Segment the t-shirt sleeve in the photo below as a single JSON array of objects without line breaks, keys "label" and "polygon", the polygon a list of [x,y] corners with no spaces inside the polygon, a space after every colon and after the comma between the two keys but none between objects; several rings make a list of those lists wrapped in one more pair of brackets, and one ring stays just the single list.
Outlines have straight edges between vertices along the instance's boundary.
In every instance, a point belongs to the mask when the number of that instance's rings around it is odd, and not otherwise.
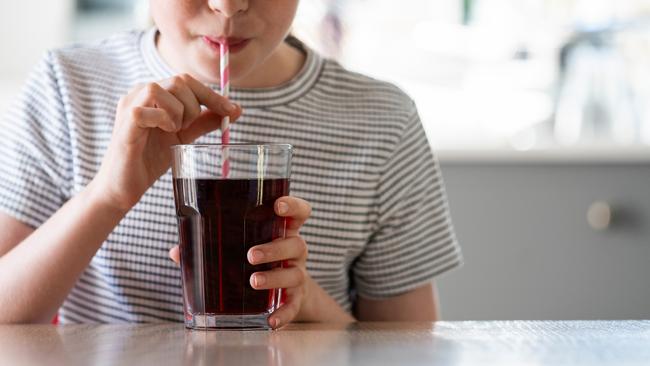
[{"label": "t-shirt sleeve", "polygon": [[66,201],[66,194],[70,186],[67,167],[69,162],[70,142],[66,118],[65,109],[52,60],[52,56],[49,52],[39,63],[29,77],[18,97],[0,120],[0,211],[7,214],[32,227],[37,228],[58,210]]},{"label": "t-shirt sleeve", "polygon": [[396,147],[383,166],[378,191],[378,223],[377,228],[361,254],[352,268],[357,294],[370,299],[397,296],[430,282],[433,278],[462,264],[462,257],[453,229],[442,177],[438,163],[433,154],[417,112],[414,106],[412,111]]}]

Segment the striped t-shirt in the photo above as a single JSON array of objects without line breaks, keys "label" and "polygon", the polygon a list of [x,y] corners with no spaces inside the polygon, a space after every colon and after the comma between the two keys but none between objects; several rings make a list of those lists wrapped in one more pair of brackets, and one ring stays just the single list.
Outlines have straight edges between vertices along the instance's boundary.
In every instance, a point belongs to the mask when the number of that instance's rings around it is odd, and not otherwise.
[{"label": "striped t-shirt", "polygon": [[[232,89],[231,99],[243,106],[244,114],[231,128],[231,142],[289,143],[294,146],[290,193],[311,203],[313,215],[300,231],[309,248],[308,273],[348,312],[357,296],[373,299],[395,296],[425,284],[438,275],[460,265],[461,257],[451,224],[442,178],[412,100],[395,86],[349,71],[294,41],[307,57],[303,68],[293,80],[278,87],[259,89]],[[48,52],[29,78],[21,94],[2,121],[0,132],[0,210],[36,229],[94,178],[109,143],[118,99],[137,84],[158,81],[178,74],[163,61],[155,46],[155,29],[120,34],[99,42],[68,47]],[[107,238],[79,279],[58,312],[62,323],[183,321],[180,270],[168,257],[168,250],[179,242],[171,176],[169,170],[150,188]],[[221,134],[217,131],[198,139],[196,143],[219,143]]]}]

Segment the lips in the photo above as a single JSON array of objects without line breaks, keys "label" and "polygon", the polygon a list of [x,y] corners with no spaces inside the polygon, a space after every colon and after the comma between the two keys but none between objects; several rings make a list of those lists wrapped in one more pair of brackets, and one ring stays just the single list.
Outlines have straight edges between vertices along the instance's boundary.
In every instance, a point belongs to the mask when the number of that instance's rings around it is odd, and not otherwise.
[{"label": "lips", "polygon": [[235,53],[241,51],[251,40],[246,38],[232,37],[217,37],[203,36],[204,42],[214,49],[219,50],[222,43],[226,43],[229,47],[229,53]]}]

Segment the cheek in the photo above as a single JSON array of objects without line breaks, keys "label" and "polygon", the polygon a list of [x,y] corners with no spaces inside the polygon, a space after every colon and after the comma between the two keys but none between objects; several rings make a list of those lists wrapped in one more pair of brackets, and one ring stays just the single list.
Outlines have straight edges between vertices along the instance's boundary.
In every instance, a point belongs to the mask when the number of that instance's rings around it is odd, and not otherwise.
[{"label": "cheek", "polygon": [[279,39],[283,39],[287,35],[292,24],[295,16],[298,4],[298,0],[280,0],[276,1],[264,1],[265,7],[263,14],[265,14],[265,21],[269,36]]},{"label": "cheek", "polygon": [[201,0],[150,0],[150,13],[153,20],[159,30],[164,33],[168,34],[170,38],[181,39],[187,36],[187,24],[193,19],[200,9]]}]

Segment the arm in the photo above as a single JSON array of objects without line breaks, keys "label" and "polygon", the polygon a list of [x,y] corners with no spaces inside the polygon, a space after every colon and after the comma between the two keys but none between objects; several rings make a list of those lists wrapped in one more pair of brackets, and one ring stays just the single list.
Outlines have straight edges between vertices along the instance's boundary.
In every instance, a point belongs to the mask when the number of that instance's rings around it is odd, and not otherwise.
[{"label": "arm", "polygon": [[6,214],[0,212],[0,261],[2,256],[7,253],[20,242],[30,235],[34,230],[33,228]]},{"label": "arm", "polygon": [[354,317],[343,309],[331,296],[310,277],[306,279],[308,296],[307,296],[298,316],[297,315],[296,321],[340,323],[350,323],[356,321]]},{"label": "arm", "polygon": [[438,319],[437,293],[432,279],[460,265],[462,261],[457,241],[454,234],[440,167],[431,149],[414,105],[411,104],[410,115],[393,153],[384,164],[378,186],[377,210],[378,214],[377,229],[351,268],[358,294],[356,314],[359,320],[433,321]]},{"label": "arm", "polygon": [[[241,110],[187,74],[167,80],[137,87],[119,101],[111,141],[99,171],[90,184],[67,202],[34,231],[6,215],[0,215],[0,224],[9,230],[0,240],[0,323],[18,323],[49,322],[98,249],[124,216],[154,182],[169,168],[171,160],[170,145],[189,143],[204,134],[219,128],[222,118],[227,115],[234,121],[240,116]],[[200,104],[208,108],[201,111]]]},{"label": "arm", "polygon": [[427,284],[401,295],[384,299],[375,299],[371,300],[359,296],[356,306],[355,312],[358,320],[363,321],[435,321],[439,319],[438,305],[437,300],[437,292],[435,284]]},{"label": "arm", "polygon": [[10,250],[0,258],[0,301],[0,323],[46,323],[51,320],[78,278],[100,246],[124,215],[124,211],[117,210],[103,203],[100,198],[101,192],[97,192],[91,185],[65,204],[60,210],[35,231],[18,221],[6,215],[0,218],[2,228],[7,230],[0,246],[0,254]]}]

